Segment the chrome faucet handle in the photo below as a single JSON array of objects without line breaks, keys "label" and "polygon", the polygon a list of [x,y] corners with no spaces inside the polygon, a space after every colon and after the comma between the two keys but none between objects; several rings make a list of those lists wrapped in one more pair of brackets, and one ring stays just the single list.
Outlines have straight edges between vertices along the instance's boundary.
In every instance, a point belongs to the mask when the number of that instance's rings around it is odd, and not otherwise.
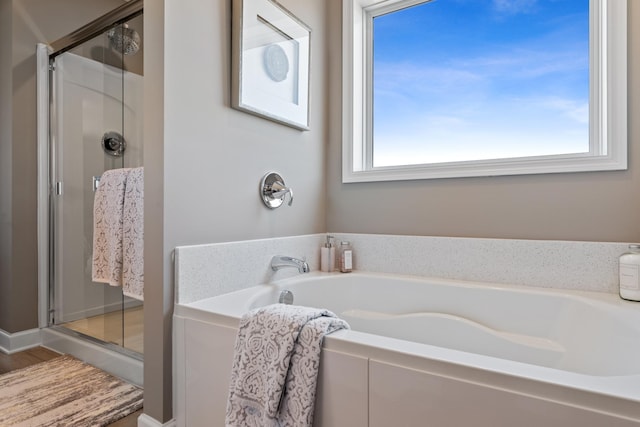
[{"label": "chrome faucet handle", "polygon": [[289,199],[288,206],[291,206],[293,202],[293,192],[292,188],[286,186],[281,176],[274,172],[270,172],[263,177],[260,186],[261,196],[264,204],[271,209],[279,208],[285,201],[287,194],[289,195]]},{"label": "chrome faucet handle", "polygon": [[292,206],[293,202],[293,191],[290,187],[288,190],[289,196],[289,201],[288,206]]},{"label": "chrome faucet handle", "polygon": [[284,187],[284,183],[277,181],[272,186],[272,196],[282,200],[283,203],[288,193],[289,195],[289,199],[288,206],[291,206],[293,202],[293,192],[292,188],[289,188],[285,186]]}]

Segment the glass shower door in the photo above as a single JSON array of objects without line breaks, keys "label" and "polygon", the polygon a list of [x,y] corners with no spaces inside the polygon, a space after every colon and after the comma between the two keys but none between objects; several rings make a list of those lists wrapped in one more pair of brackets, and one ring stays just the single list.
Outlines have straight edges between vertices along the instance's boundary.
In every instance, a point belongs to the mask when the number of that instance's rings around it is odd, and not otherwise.
[{"label": "glass shower door", "polygon": [[92,281],[94,194],[105,170],[142,166],[142,70],[127,71],[124,55],[113,42],[114,32],[124,27],[120,26],[54,58],[52,75],[52,183],[54,190],[52,205],[52,254],[51,324],[58,325],[99,341],[142,353],[142,302],[124,296],[121,287]]}]

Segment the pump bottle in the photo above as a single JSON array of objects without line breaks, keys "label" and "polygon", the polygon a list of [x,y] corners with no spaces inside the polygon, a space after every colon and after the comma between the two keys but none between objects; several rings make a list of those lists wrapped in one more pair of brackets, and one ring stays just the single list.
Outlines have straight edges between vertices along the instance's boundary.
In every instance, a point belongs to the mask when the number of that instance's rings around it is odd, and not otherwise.
[{"label": "pump bottle", "polygon": [[335,248],[332,241],[333,236],[327,235],[326,238],[326,242],[321,249],[321,271],[326,272],[332,272],[335,268]]}]

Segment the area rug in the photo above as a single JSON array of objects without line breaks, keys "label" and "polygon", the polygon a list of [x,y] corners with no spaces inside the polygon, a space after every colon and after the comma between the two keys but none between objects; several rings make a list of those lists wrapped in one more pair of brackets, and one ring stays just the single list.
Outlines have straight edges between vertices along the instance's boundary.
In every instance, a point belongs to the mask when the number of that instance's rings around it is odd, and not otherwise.
[{"label": "area rug", "polygon": [[0,426],[22,426],[26,427],[57,426],[105,426],[141,408],[143,403],[142,390],[71,356],[66,355],[22,369],[10,372],[0,376]]}]

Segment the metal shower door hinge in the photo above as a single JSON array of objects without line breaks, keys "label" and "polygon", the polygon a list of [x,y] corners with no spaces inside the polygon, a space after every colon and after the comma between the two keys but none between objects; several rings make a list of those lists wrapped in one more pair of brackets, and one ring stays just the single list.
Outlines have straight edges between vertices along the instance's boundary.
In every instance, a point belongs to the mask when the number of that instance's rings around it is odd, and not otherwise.
[{"label": "metal shower door hinge", "polygon": [[55,186],[55,190],[54,190],[56,195],[62,195],[63,193],[63,183],[61,182],[56,182]]}]

